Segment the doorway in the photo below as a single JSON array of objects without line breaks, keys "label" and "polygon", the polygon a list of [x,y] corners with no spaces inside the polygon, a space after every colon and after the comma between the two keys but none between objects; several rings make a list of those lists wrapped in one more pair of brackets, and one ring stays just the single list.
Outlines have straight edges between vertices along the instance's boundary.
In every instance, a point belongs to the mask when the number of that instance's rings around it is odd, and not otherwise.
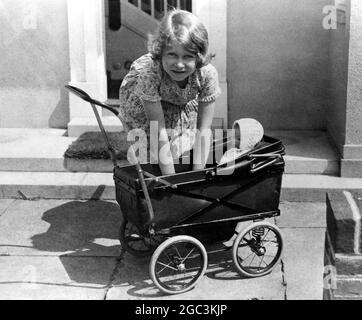
[{"label": "doorway", "polygon": [[152,34],[156,29],[159,21],[163,16],[166,10],[173,8],[182,9],[192,12],[192,0],[105,0],[105,13],[106,17],[105,21],[106,57],[107,87],[107,95],[109,104],[117,105],[119,88],[125,75],[127,74],[133,61],[147,52],[147,43],[149,34]]}]

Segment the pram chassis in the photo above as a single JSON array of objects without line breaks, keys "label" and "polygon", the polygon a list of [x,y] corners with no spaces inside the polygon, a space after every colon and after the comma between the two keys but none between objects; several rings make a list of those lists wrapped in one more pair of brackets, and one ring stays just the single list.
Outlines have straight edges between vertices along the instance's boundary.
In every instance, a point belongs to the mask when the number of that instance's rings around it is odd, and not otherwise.
[{"label": "pram chassis", "polygon": [[[96,105],[106,109],[118,116],[118,110],[110,106],[91,98],[87,93],[73,86],[67,85],[68,90],[91,104],[108,149],[114,168],[113,173],[116,189],[116,197],[123,216],[119,236],[122,248],[134,256],[145,256],[152,255],[149,267],[150,277],[160,290],[169,294],[181,293],[189,290],[195,286],[206,271],[208,263],[208,254],[232,249],[233,262],[241,274],[248,277],[262,276],[271,272],[281,258],[283,243],[281,232],[276,226],[262,220],[280,215],[279,202],[282,175],[284,171],[284,148],[278,140],[265,136],[266,145],[254,149],[239,161],[220,165],[209,166],[199,171],[181,171],[173,175],[163,176],[150,164],[140,164],[132,147],[131,152],[135,165],[118,167],[115,152],[111,145],[98,113]],[[221,243],[235,236],[232,247],[223,245],[215,250],[207,251],[203,243],[210,244]],[[243,204],[251,200],[256,192],[262,199],[262,209]],[[174,212],[181,211],[180,215],[167,212],[168,205],[175,202],[181,204]],[[254,222],[242,230],[237,230],[237,224],[244,221]],[[221,197],[214,192],[219,188],[225,191]],[[218,142],[223,148],[227,140],[214,142],[214,149]],[[189,207],[197,209],[191,214],[186,213]],[[267,263],[267,255],[272,252],[271,260]],[[253,255],[253,261],[248,262],[249,256]],[[245,256],[240,252],[246,251]]]}]

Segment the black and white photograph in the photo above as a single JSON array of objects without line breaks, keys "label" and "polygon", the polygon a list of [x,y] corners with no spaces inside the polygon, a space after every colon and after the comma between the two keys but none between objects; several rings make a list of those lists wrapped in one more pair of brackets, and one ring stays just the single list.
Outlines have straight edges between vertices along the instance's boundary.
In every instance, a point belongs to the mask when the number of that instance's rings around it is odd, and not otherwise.
[{"label": "black and white photograph", "polygon": [[362,0],[0,0],[0,300],[103,300],[123,302],[129,315],[136,318],[187,316],[222,318],[230,313],[235,301],[362,300]]}]

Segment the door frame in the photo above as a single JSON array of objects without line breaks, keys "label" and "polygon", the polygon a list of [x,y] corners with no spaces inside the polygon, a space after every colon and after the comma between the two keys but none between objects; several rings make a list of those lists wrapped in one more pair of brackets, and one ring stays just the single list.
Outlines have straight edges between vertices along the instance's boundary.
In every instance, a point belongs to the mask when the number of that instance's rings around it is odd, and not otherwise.
[{"label": "door frame", "polygon": [[[70,74],[71,79],[69,84],[74,85],[84,90],[98,99],[103,101],[107,100],[106,52],[105,21],[105,5],[104,0],[67,0],[69,40]],[[227,123],[227,76],[226,72],[227,50],[227,1],[223,0],[194,0],[192,5],[193,13],[197,14],[208,29],[210,40],[210,48],[212,52],[216,53],[216,58],[213,62],[218,71],[220,85],[223,92],[217,103],[215,118],[221,120],[221,126],[226,129]],[[70,123],[74,118],[87,118],[94,117],[91,108],[85,105],[86,103],[73,95],[69,96]]]}]

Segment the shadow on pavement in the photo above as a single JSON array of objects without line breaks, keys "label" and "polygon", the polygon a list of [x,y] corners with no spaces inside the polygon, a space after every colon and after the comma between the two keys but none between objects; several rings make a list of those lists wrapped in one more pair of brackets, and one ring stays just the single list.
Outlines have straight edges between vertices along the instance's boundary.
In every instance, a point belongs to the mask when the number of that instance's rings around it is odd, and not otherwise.
[{"label": "shadow on pavement", "polygon": [[[43,213],[42,219],[51,225],[46,232],[35,235],[31,238],[34,248],[44,252],[50,252],[59,253],[59,258],[70,279],[76,283],[91,284],[106,286],[112,281],[112,286],[122,288],[126,294],[134,297],[153,298],[164,296],[164,294],[158,290],[150,279],[149,272],[149,264],[152,256],[144,258],[136,258],[127,253],[122,257],[122,252],[118,237],[119,228],[121,223],[122,215],[119,207],[116,203],[99,200],[91,200],[89,201],[70,201],[47,211]],[[230,251],[209,255],[208,269],[204,277],[216,280],[229,280],[240,279],[233,265]]]},{"label": "shadow on pavement", "polygon": [[78,283],[88,283],[105,285],[109,282],[111,274],[116,266],[115,259],[118,259],[121,253],[121,248],[118,238],[118,233],[121,221],[121,211],[117,204],[105,201],[98,200],[98,201],[91,200],[89,201],[71,201],[44,212],[42,219],[51,225],[46,232],[35,235],[31,238],[34,248],[46,252],[59,252],[59,257],[70,279]]},{"label": "shadow on pavement", "polygon": [[[121,274],[116,275],[115,280],[112,284],[127,295],[139,298],[145,298],[156,299],[167,295],[159,290],[150,279],[149,272],[149,264],[152,257],[136,258],[126,253],[122,262]],[[230,252],[226,251],[220,253],[208,255],[209,261],[207,270],[203,277],[210,280],[229,280],[244,279],[237,272],[232,261]]]}]

